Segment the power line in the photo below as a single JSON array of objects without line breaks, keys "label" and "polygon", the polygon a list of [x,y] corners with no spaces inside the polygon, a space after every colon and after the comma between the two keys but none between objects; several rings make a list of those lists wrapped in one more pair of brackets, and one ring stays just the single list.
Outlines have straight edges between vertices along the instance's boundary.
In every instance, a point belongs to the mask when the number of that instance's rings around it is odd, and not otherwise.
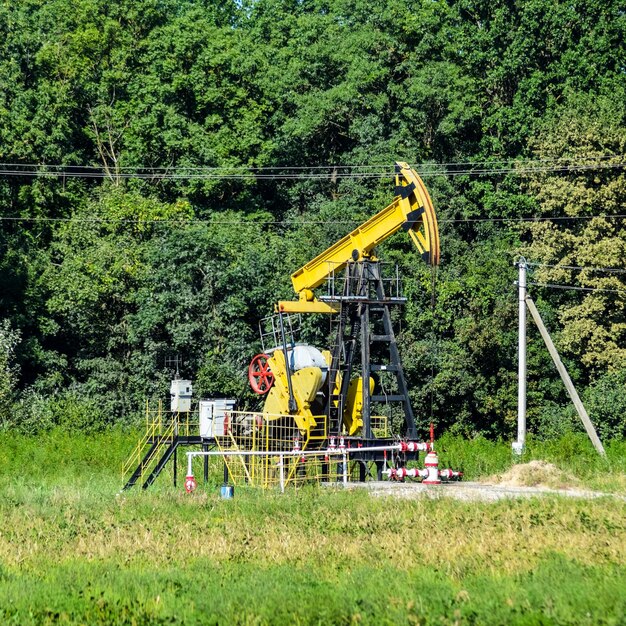
[{"label": "power line", "polygon": [[194,224],[252,226],[277,225],[329,225],[333,224],[342,225],[348,225],[361,223],[357,220],[338,221],[320,220],[303,221],[289,220],[260,220],[256,221],[240,220],[184,219],[186,218],[147,219],[125,218],[81,218],[71,217],[63,218],[41,217],[18,217],[8,216],[6,217],[0,217],[0,221],[31,222],[60,222],[65,223],[69,222],[98,224],[101,223],[116,223],[139,224],[153,225],[166,224],[168,225],[174,223],[184,225]]},{"label": "power line", "polygon": [[534,267],[544,267],[558,269],[563,269],[579,271],[601,272],[619,274],[626,274],[626,269],[620,268],[605,268],[581,266],[550,264],[534,262],[527,262],[526,265]]},{"label": "power line", "polygon": [[[362,220],[355,219],[345,220],[259,220],[252,221],[242,220],[226,220],[173,218],[153,219],[95,217],[91,218],[77,217],[48,217],[0,216],[0,222],[57,222],[96,223],[160,224],[169,224],[173,223],[182,224],[236,225],[240,226],[251,225],[259,226],[270,225],[290,225],[294,226],[317,225],[348,225],[359,224]],[[560,216],[486,218],[439,218],[437,222],[441,224],[466,223],[504,223],[508,222],[517,223],[555,221],[569,221],[590,220],[598,218],[607,219],[626,219],[626,214],[616,214],[614,215]],[[589,269],[589,268],[571,268],[570,269]],[[539,265],[531,262],[527,265]],[[549,266],[553,267],[567,267],[565,266]]]},{"label": "power line", "polygon": [[526,284],[530,285],[548,288],[558,289],[565,290],[570,290],[590,292],[602,292],[613,293],[626,294],[626,290],[622,289],[612,289],[604,288],[588,287],[584,287],[572,285],[563,285],[551,283],[530,282],[530,281]]},{"label": "power line", "polygon": [[534,222],[557,221],[569,221],[590,220],[598,218],[609,219],[622,219],[626,218],[626,214],[615,214],[613,215],[599,215],[577,216],[550,216],[528,217],[514,217],[492,218],[477,218],[439,219],[438,223],[460,223],[483,222]]},{"label": "power line", "polygon": [[[0,222],[57,222],[96,223],[160,224],[169,224],[174,223],[183,224],[236,225],[240,226],[251,225],[259,226],[270,225],[291,225],[295,226],[316,225],[350,225],[362,223],[359,219],[343,220],[259,220],[252,221],[242,220],[227,220],[170,218],[158,219],[120,218],[96,217],[92,218],[76,217],[46,217],[0,216]],[[589,220],[598,218],[607,219],[626,219],[626,214],[618,214],[614,215],[603,215],[555,217],[485,218],[439,218],[438,223],[486,223],[563,221],[578,220]],[[540,265],[538,264],[528,263],[528,265]],[[556,267],[567,267],[565,266],[552,266]]]},{"label": "power line", "polygon": [[[196,166],[176,165],[153,167],[140,165],[128,166],[118,165],[115,170],[122,171],[129,170],[151,172],[163,172],[181,170],[187,171],[230,172],[239,170],[256,171],[273,171],[287,170],[291,171],[351,169],[374,169],[380,171],[387,171],[390,166],[389,162],[377,164],[334,164],[301,166],[295,165],[255,166],[236,165],[230,166]],[[569,165],[582,164],[611,159],[626,159],[626,154],[609,154],[603,155],[546,157],[542,158],[519,158],[437,162],[423,162],[415,164],[414,168],[425,168],[438,166],[483,165],[509,164],[514,165],[536,163],[572,162]],[[79,169],[102,171],[103,166],[68,164],[16,163],[0,163],[0,168],[29,168],[33,169],[44,168],[64,170]]]},{"label": "power line", "polygon": [[[388,178],[395,174],[395,170],[389,169],[371,171],[369,168],[378,168],[378,166],[326,166],[255,168],[250,167],[214,168],[179,167],[173,168],[119,168],[114,172],[92,166],[25,165],[9,164],[0,164],[0,176],[13,177],[106,179],[117,180],[137,179],[154,181],[175,180],[310,180]],[[458,169],[436,169],[444,166],[463,165],[465,163],[451,164],[425,164],[417,167],[422,177],[443,176],[447,177],[542,173],[561,173],[591,171],[606,169],[622,169],[626,166],[626,157],[619,156],[625,160],[618,162],[573,163],[561,165],[536,165],[497,167],[466,167]],[[485,166],[494,162],[485,162]],[[328,172],[319,172],[323,169]]]}]

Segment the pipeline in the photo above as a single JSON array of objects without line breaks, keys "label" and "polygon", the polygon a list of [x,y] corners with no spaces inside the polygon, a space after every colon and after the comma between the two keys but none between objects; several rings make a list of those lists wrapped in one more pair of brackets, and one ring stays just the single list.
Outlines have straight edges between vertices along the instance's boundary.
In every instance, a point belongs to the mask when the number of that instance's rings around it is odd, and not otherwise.
[{"label": "pipeline", "polygon": [[443,481],[460,480],[462,476],[462,472],[456,471],[448,468],[439,470],[437,453],[433,450],[432,443],[429,446],[429,451],[425,458],[424,469],[413,468],[409,469],[403,467],[397,468],[389,468],[383,472],[389,480],[403,481],[405,478],[422,479],[422,484],[433,485],[438,485]]},{"label": "pipeline", "polygon": [[403,481],[406,478],[426,478],[430,472],[428,470],[415,468],[408,469],[404,467],[398,468],[389,468],[382,472],[391,480]]},{"label": "pipeline", "polygon": [[389,468],[382,472],[391,480],[402,481],[406,478],[417,479],[422,479],[423,484],[439,484],[443,481],[461,480],[462,476],[462,472],[446,469],[440,470],[437,475],[430,469],[406,468],[402,467],[400,468]]},{"label": "pipeline", "polygon": [[[299,441],[294,440],[294,449],[282,451],[238,451],[234,450],[222,451],[215,450],[203,451],[193,451],[187,452],[188,468],[185,483],[185,488],[188,493],[193,492],[197,486],[192,467],[193,457],[199,457],[264,456],[271,455],[279,457],[279,466],[282,470],[285,457],[299,456],[304,461],[307,456],[322,456],[327,459],[331,457],[341,457],[343,468],[343,482],[346,486],[348,482],[347,465],[348,458],[351,453],[359,453],[364,451],[373,452],[386,452],[390,451],[401,452],[424,451],[430,449],[430,444],[426,443],[410,442],[403,441],[396,444],[350,449],[346,444],[342,436],[337,447],[335,440],[331,438],[329,445],[325,450],[301,450]],[[284,485],[281,479],[281,491],[284,491]]]}]

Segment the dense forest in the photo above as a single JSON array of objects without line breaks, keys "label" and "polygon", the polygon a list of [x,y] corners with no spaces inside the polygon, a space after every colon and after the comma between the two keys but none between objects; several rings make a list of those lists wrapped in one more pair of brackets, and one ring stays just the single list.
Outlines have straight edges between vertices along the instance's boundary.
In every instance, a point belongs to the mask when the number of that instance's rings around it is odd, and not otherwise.
[{"label": "dense forest", "polygon": [[[517,302],[515,261],[522,253],[531,263],[531,290],[602,437],[623,436],[626,423],[626,156],[626,10],[617,0],[240,0],[21,0],[0,5],[0,425],[29,432],[55,425],[87,429],[132,421],[141,411],[143,398],[167,395],[173,355],[184,359],[181,374],[193,378],[197,396],[234,396],[253,406],[245,369],[259,349],[258,324],[279,298],[292,298],[290,273],[356,225],[393,200],[393,161],[406,160],[418,170],[431,192],[440,221],[443,260],[435,279],[406,236],[398,233],[377,251],[384,260],[399,264],[408,301],[401,320],[400,346],[419,424],[492,437],[511,437],[515,428],[517,393]],[[540,436],[552,436],[579,425],[537,330],[529,326],[529,427]]]}]

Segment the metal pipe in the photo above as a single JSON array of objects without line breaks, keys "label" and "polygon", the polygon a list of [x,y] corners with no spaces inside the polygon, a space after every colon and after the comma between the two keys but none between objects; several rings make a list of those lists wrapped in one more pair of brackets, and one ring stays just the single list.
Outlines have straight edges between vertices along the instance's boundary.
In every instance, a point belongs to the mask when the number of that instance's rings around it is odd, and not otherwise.
[{"label": "metal pipe", "polygon": [[341,456],[345,453],[350,454],[350,452],[357,453],[368,452],[391,451],[400,451],[407,450],[406,443],[409,443],[411,448],[417,445],[415,442],[403,442],[396,444],[392,444],[384,446],[376,446],[345,449],[338,448],[334,449],[330,448],[317,450],[286,450],[282,451],[260,450],[229,450],[219,451],[215,450],[203,451],[190,451],[186,453],[188,457],[203,456],[265,456],[278,454],[285,456]]},{"label": "metal pipe", "polygon": [[[286,340],[283,317],[283,313],[279,311],[279,321],[282,345],[283,347],[283,352],[285,360],[285,369],[287,377],[289,397],[288,404],[288,409],[291,414],[298,409],[293,391],[291,376],[291,367],[289,361],[289,355]],[[292,351],[294,347],[292,344]]]},{"label": "metal pipe", "polygon": [[404,467],[398,468],[389,468],[382,472],[391,480],[396,480],[400,481],[406,478],[427,478],[429,474],[429,470],[425,469],[418,469],[416,468],[408,469]]},{"label": "metal pipe", "polygon": [[[431,473],[431,470],[427,468],[422,469],[414,468],[409,469],[405,468],[390,468],[381,472],[386,475],[388,479],[401,481],[406,478],[419,479],[428,479]],[[460,479],[463,475],[462,472],[449,469],[444,469],[438,472],[438,477],[442,480],[448,481]]]},{"label": "metal pipe", "polygon": [[[425,445],[414,442],[399,442],[401,443],[382,446],[374,446],[350,449],[342,448],[328,448],[324,450],[289,450],[277,452],[271,451],[240,451],[230,450],[220,451],[216,450],[190,451],[186,453],[188,461],[188,465],[187,476],[193,476],[192,465],[192,461],[194,457],[215,457],[248,456],[270,456],[278,454],[281,464],[286,456],[301,456],[342,457],[345,467],[347,458],[351,452],[358,453],[364,452],[397,451],[401,452],[411,449],[418,450],[417,446]],[[347,482],[347,475],[344,482]]]}]

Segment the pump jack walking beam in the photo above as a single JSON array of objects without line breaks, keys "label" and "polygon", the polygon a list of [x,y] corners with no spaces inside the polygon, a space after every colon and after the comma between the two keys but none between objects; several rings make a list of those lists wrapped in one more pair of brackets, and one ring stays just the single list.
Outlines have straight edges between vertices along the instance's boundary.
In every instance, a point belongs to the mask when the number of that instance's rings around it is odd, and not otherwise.
[{"label": "pump jack walking beam", "polygon": [[323,284],[329,276],[342,271],[351,262],[376,259],[373,254],[375,247],[401,229],[406,230],[425,262],[432,266],[438,265],[440,260],[440,247],[437,220],[430,195],[418,174],[406,162],[396,162],[395,166],[396,196],[392,203],[295,272],[291,277],[294,290],[299,299],[295,301],[279,301],[276,308],[277,312],[292,313],[339,313],[338,307],[330,303],[320,301],[315,298],[313,290]]}]

